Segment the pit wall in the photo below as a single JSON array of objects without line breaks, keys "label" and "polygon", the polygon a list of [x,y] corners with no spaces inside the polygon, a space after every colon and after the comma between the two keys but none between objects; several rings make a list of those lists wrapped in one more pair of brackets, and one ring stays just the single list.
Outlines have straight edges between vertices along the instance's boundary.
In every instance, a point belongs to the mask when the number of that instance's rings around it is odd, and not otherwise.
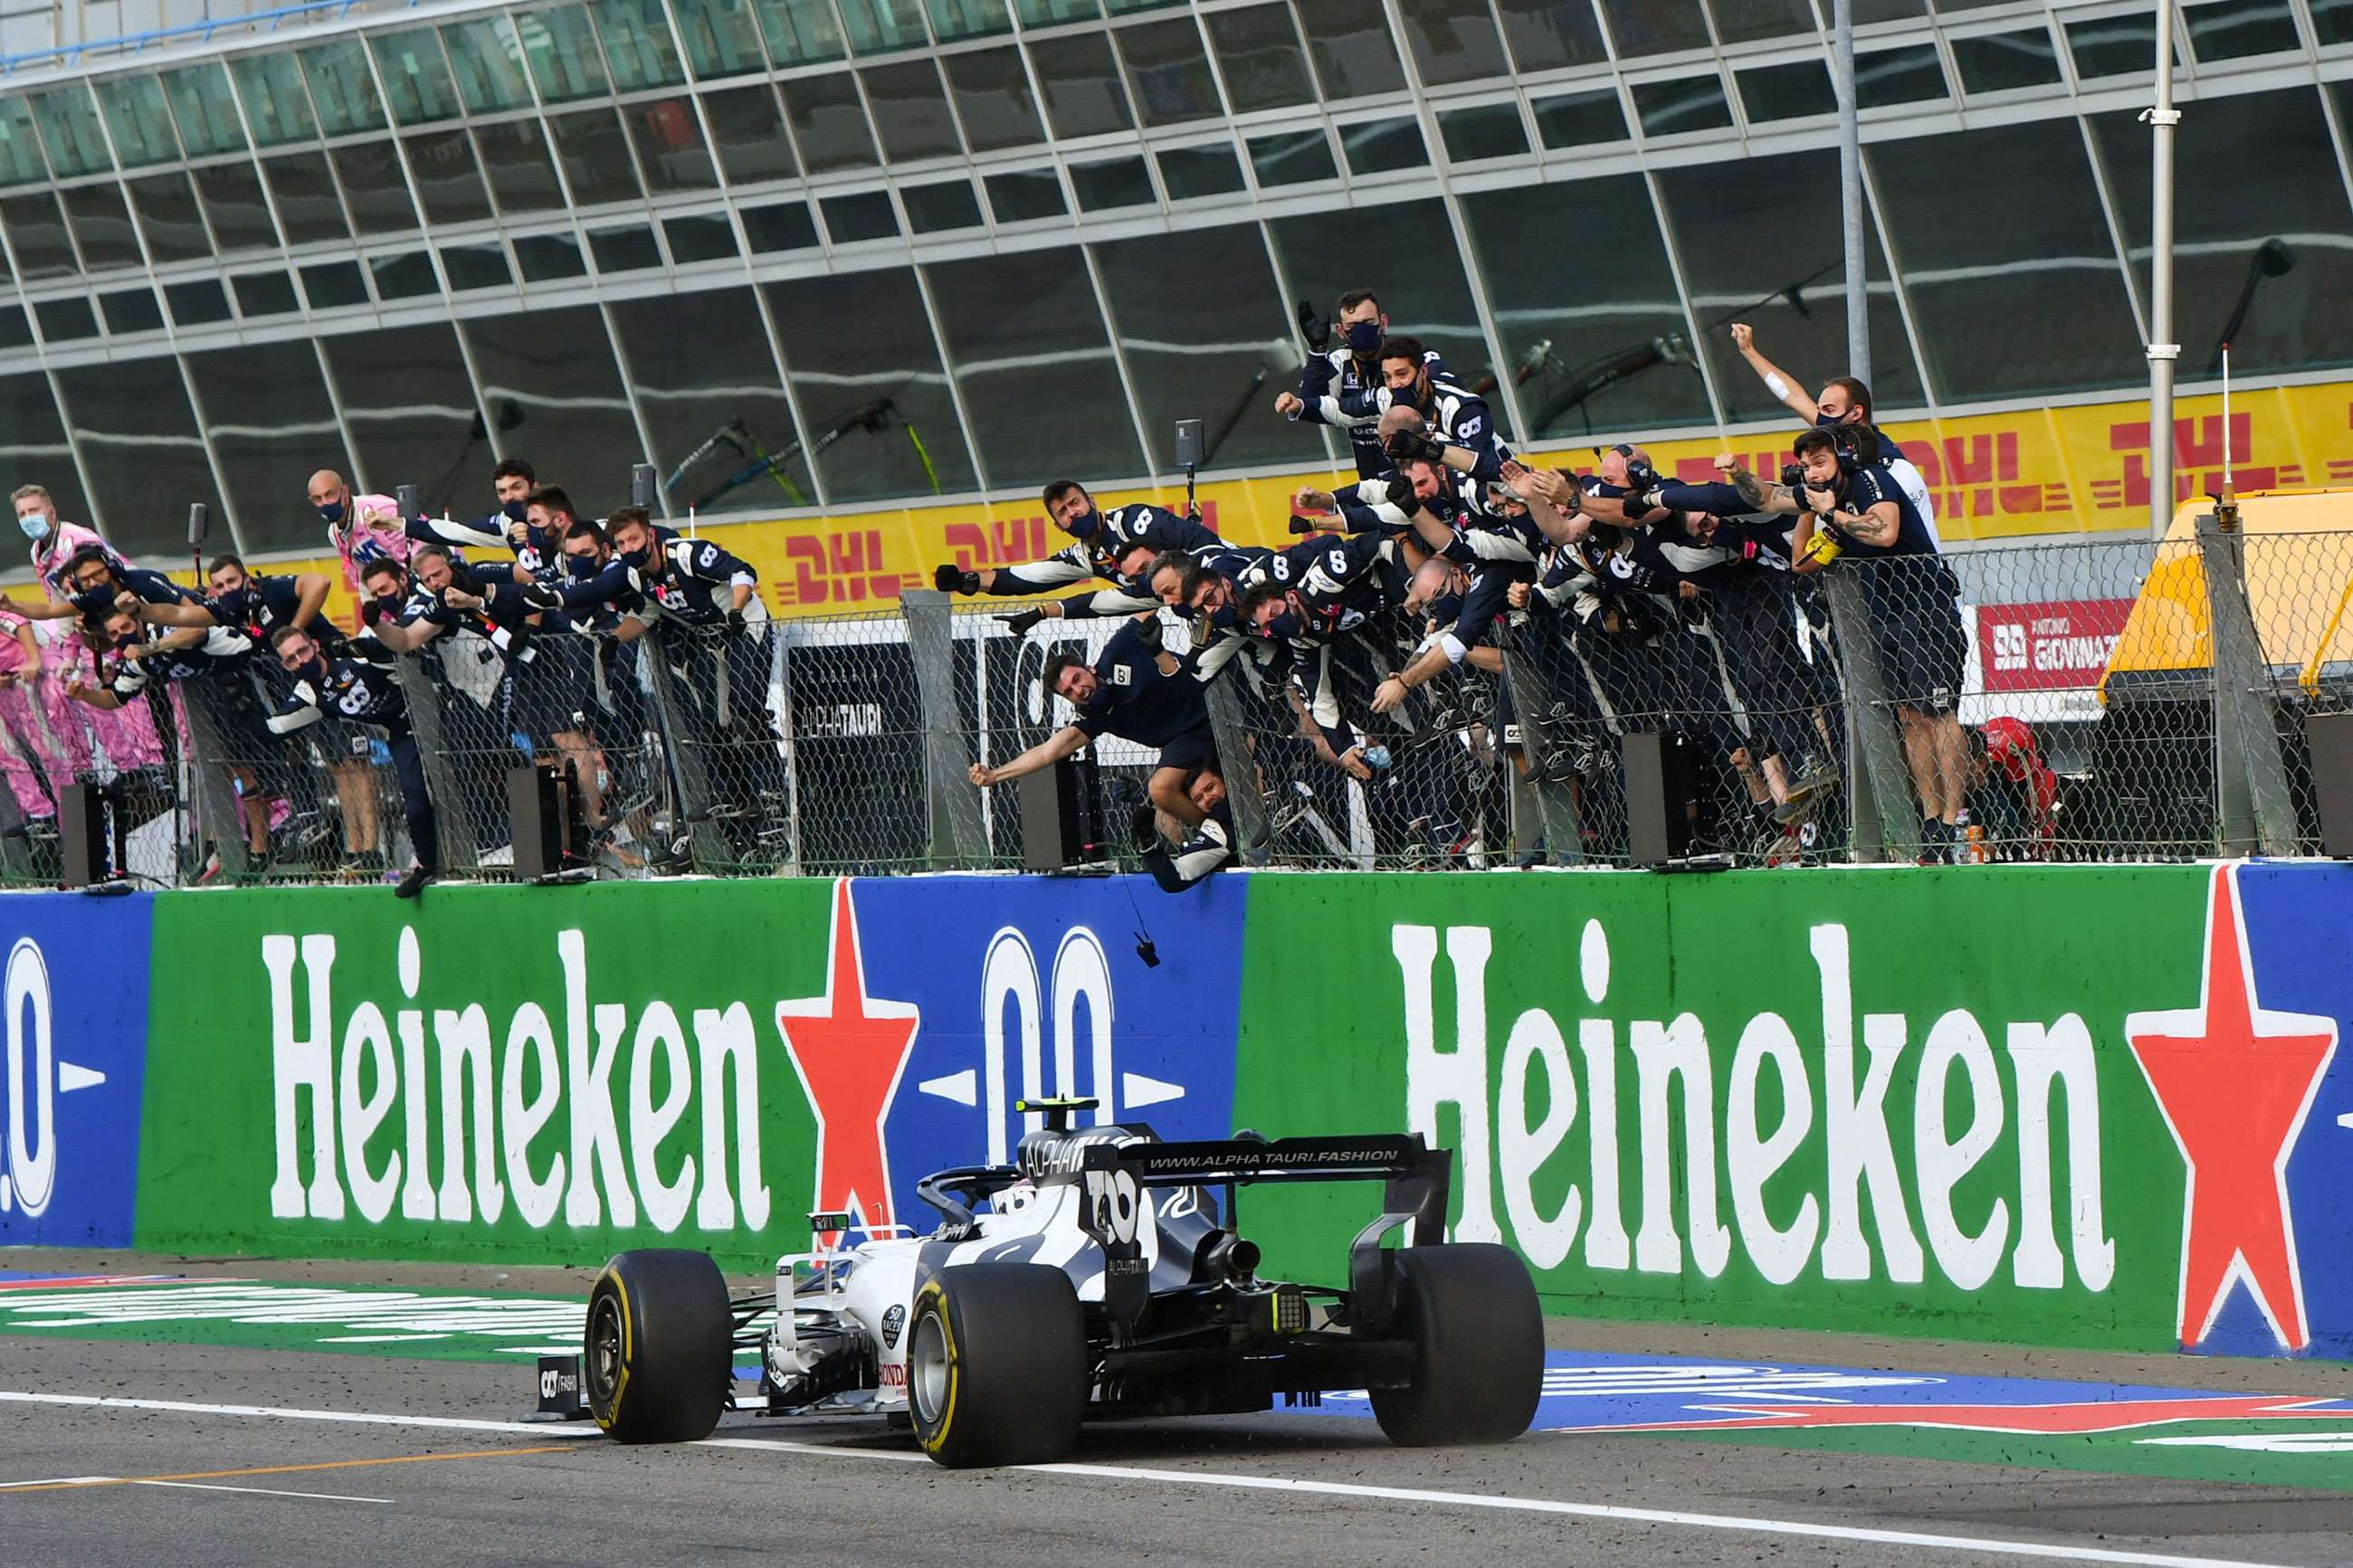
[{"label": "pit wall", "polygon": [[[0,1241],[220,1253],[580,1264],[631,1246],[695,1246],[754,1271],[807,1244],[812,1209],[928,1224],[913,1185],[930,1169],[1005,1157],[1026,1094],[1077,1091],[1172,1137],[1416,1130],[1459,1152],[1453,1235],[1515,1247],[1556,1313],[1883,1331],[2118,1349],[2353,1356],[2353,867],[2250,865],[1652,875],[1226,876],[1181,899],[1126,879],[963,878],[607,884],[576,889],[438,888],[412,905],[379,888],[0,897],[7,1011]],[[1378,1196],[1355,1185],[1245,1194],[1242,1223],[1281,1267],[1326,1279]]]}]

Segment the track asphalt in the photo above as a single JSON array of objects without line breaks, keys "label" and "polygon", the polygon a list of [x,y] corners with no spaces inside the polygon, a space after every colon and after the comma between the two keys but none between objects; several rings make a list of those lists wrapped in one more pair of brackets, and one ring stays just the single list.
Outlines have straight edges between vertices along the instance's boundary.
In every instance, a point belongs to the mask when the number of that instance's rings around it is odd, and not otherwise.
[{"label": "track asphalt", "polygon": [[736,1561],[988,1564],[1519,1563],[1948,1564],[2044,1563],[2337,1564],[2353,1561],[2353,1369],[2334,1363],[2093,1355],[1840,1336],[1556,1321],[1540,1431],[1495,1449],[1398,1451],[1344,1397],[1316,1412],[1092,1427],[1072,1463],[1013,1471],[947,1473],[871,1424],[729,1418],[712,1442],[677,1449],[621,1448],[583,1426],[529,1423],[537,1349],[572,1341],[587,1273],[0,1251],[0,1560],[12,1564],[661,1564]]}]

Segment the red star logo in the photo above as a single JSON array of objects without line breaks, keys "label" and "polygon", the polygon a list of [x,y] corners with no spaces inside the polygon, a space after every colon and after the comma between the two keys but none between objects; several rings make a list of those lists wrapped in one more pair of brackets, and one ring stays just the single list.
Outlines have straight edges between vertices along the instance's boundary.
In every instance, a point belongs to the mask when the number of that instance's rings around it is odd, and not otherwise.
[{"label": "red star logo", "polygon": [[849,879],[838,881],[829,941],[827,994],[819,997],[777,1003],[776,1024],[818,1121],[813,1208],[828,1212],[855,1212],[871,1226],[892,1220],[884,1122],[919,1027],[919,1009],[913,1004],[873,999],[866,992]]},{"label": "red star logo", "polygon": [[2186,1421],[2315,1418],[2342,1421],[2348,1413],[2337,1401],[2277,1396],[2187,1396],[2035,1405],[1702,1405],[1694,1408],[1721,1413],[1724,1418],[1576,1428],[1587,1432],[1686,1432],[1736,1430],[1776,1430],[1903,1426],[2017,1434],[2079,1435],[2116,1432]]},{"label": "red star logo", "polygon": [[2234,868],[2217,868],[2210,897],[2202,997],[2195,1009],[2133,1014],[2126,1020],[2126,1036],[2188,1167],[2178,1333],[2185,1348],[2204,1341],[2236,1280],[2243,1281],[2283,1348],[2301,1352],[2309,1339],[2284,1168],[2338,1039],[2333,1018],[2264,1009],[2257,999]]}]

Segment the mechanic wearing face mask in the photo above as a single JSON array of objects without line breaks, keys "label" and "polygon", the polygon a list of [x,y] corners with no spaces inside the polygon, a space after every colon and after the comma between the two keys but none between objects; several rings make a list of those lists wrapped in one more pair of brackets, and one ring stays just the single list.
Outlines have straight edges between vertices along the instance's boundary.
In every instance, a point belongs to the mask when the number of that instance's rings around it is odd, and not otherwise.
[{"label": "mechanic wearing face mask", "polygon": [[1397,465],[1419,458],[1443,465],[1483,480],[1494,480],[1514,454],[1501,437],[1486,401],[1447,375],[1433,374],[1419,340],[1400,336],[1388,340],[1379,351],[1381,384],[1366,396],[1339,398],[1342,409],[1353,418],[1374,420],[1387,457]]},{"label": "mechanic wearing face mask", "polygon": [[1155,555],[1172,551],[1192,554],[1222,547],[1219,537],[1201,522],[1142,501],[1101,512],[1082,483],[1066,478],[1046,486],[1042,499],[1051,522],[1075,542],[1045,560],[1017,566],[970,570],[950,562],[935,568],[934,585],[943,592],[1005,596],[1033,595],[1095,578],[1113,586],[1000,617],[1018,637],[1045,618],[1095,618],[1128,615],[1158,607],[1145,584],[1122,577],[1119,563],[1140,546]]},{"label": "mechanic wearing face mask", "polygon": [[343,635],[322,614],[332,584],[323,574],[277,574],[250,573],[237,554],[225,553],[215,558],[206,575],[210,595],[205,604],[222,626],[248,630],[263,640],[280,625],[301,625],[327,647],[331,657],[339,652]]},{"label": "mechanic wearing face mask", "polygon": [[[1360,479],[1385,476],[1393,471],[1374,425],[1357,420],[1342,412],[1342,397],[1363,399],[1381,384],[1379,351],[1389,331],[1389,320],[1372,289],[1358,289],[1340,295],[1336,324],[1343,342],[1339,348],[1331,347],[1333,326],[1303,300],[1297,315],[1310,354],[1303,368],[1299,388],[1278,395],[1276,412],[1288,419],[1343,427],[1348,432]],[[1436,352],[1424,351],[1424,365],[1435,376],[1451,379],[1451,374]]]},{"label": "mechanic wearing face mask", "polygon": [[397,896],[411,899],[439,874],[437,821],[404,697],[394,670],[394,655],[373,637],[353,639],[344,656],[331,659],[301,626],[286,626],[273,632],[270,642],[283,669],[293,678],[291,694],[266,723],[271,733],[290,734],[321,721],[331,709],[337,716],[382,733],[393,761],[416,860],[396,889]]},{"label": "mechanic wearing face mask", "polygon": [[1736,322],[1729,326],[1736,346],[1772,395],[1815,428],[1836,431],[1842,428],[1868,430],[1876,441],[1882,463],[1909,500],[1932,545],[1941,551],[1931,495],[1917,467],[1903,455],[1895,441],[1875,426],[1871,395],[1865,384],[1852,376],[1835,377],[1825,383],[1819,396],[1808,397],[1801,385],[1791,381],[1757,348],[1752,326]]},{"label": "mechanic wearing face mask", "polygon": [[1905,755],[1922,809],[1922,863],[1949,861],[1967,835],[1968,753],[1957,710],[1964,682],[1968,638],[1958,606],[1959,585],[1920,514],[1883,463],[1870,433],[1817,430],[1802,434],[1795,444],[1803,484],[1794,495],[1777,488],[1769,500],[1773,510],[1797,511],[1794,573],[1808,574],[1831,568],[1857,577],[1871,636],[1901,726]]},{"label": "mechanic wearing face mask", "polygon": [[[90,771],[94,763],[92,739],[120,768],[158,764],[164,755],[149,706],[143,703],[111,710],[96,710],[65,700],[66,683],[74,679],[92,679],[100,673],[70,619],[32,619],[33,637],[42,655],[40,668],[26,683],[29,696],[38,703],[62,777],[69,779]],[[90,546],[108,552],[116,565],[124,565],[92,529],[60,521],[52,493],[39,484],[26,484],[11,492],[20,529],[29,544],[32,567],[49,600],[64,600],[75,591],[68,578],[68,563]]]},{"label": "mechanic wearing face mask", "polygon": [[11,492],[20,530],[29,543],[32,569],[54,597],[63,592],[65,564],[76,552],[91,544],[106,548],[101,537],[90,529],[59,521],[54,499],[45,487],[27,483]]},{"label": "mechanic wearing face mask", "polygon": [[531,463],[519,458],[503,458],[493,469],[493,491],[499,509],[477,526],[503,535],[508,544],[518,549],[526,542],[529,496],[537,487],[535,468]]}]

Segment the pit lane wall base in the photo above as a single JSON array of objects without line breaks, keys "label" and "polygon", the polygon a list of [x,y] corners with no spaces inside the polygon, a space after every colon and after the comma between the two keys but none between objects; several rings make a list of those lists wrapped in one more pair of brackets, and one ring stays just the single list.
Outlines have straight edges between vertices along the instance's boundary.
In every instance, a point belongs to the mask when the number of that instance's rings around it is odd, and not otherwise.
[{"label": "pit lane wall base", "polygon": [[[1524,877],[1228,875],[1179,900],[1117,879],[957,878],[435,889],[413,905],[377,889],[0,897],[8,1020],[0,1119],[0,1243],[507,1263],[593,1263],[626,1246],[696,1246],[748,1272],[807,1245],[813,1209],[928,1225],[913,1184],[934,1168],[1003,1158],[1026,1127],[1017,1100],[1077,1092],[1175,1138],[1412,1128],[1461,1151],[1452,1230],[1519,1249],[1553,1312],[1890,1331],[2060,1345],[2353,1357],[2353,868],[2253,865]],[[1242,1224],[1279,1268],[1328,1279],[1377,1197],[1354,1185],[1245,1195]]]}]

